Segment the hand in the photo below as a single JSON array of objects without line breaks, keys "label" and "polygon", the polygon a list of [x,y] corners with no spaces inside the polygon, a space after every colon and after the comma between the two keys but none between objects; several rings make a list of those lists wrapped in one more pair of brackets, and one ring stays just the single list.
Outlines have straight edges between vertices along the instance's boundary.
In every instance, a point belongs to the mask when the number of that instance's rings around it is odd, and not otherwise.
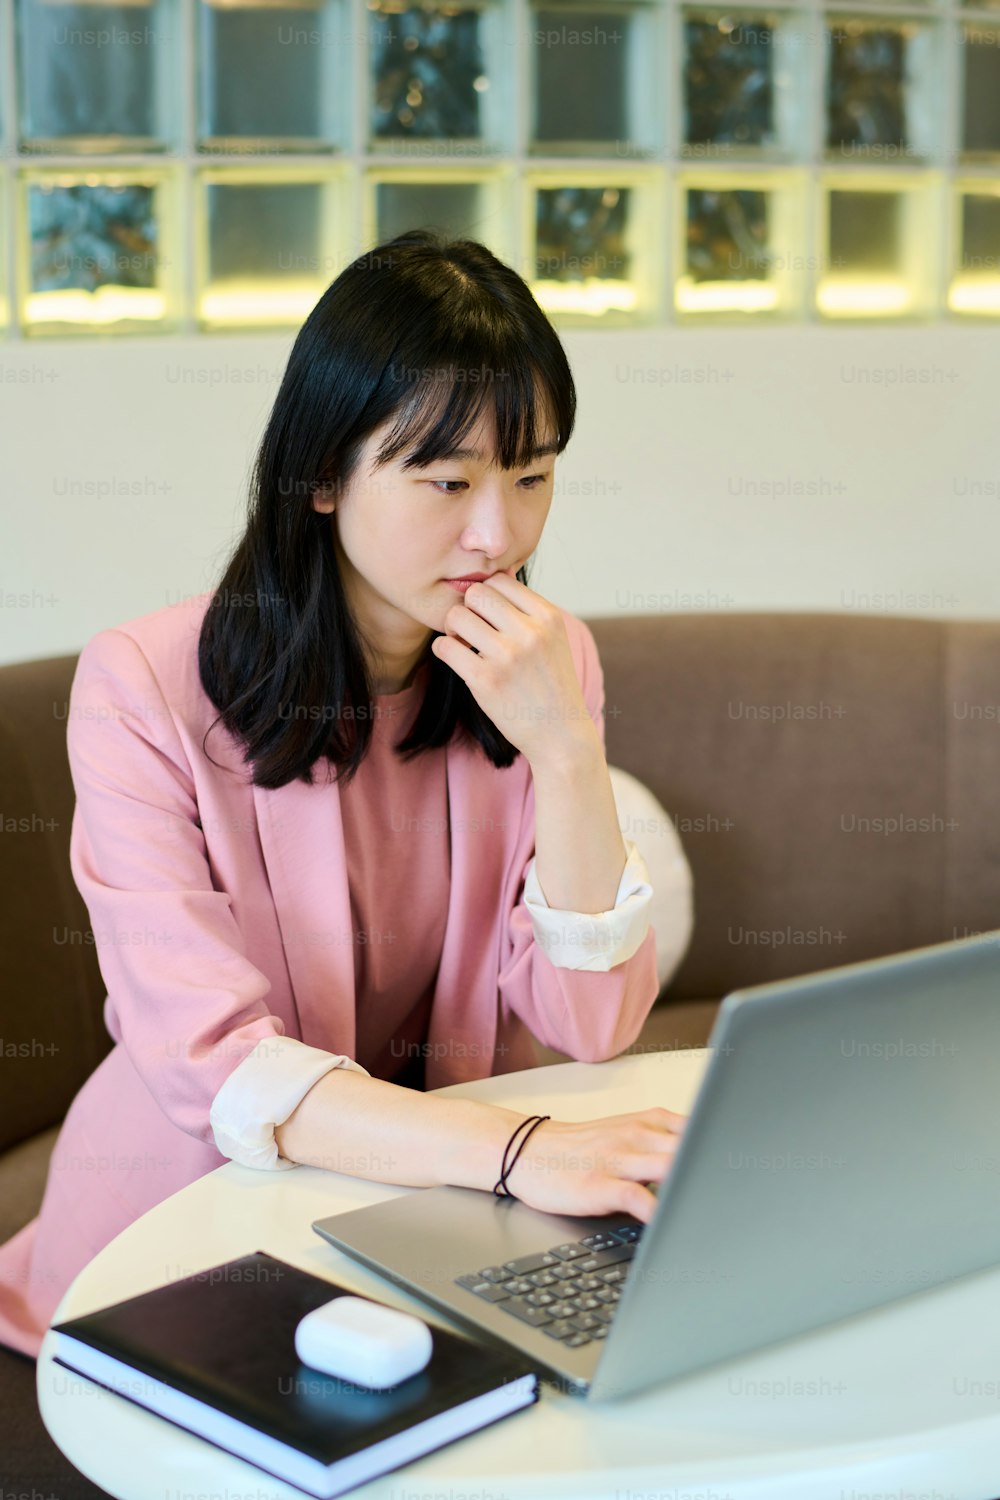
[{"label": "hand", "polygon": [[464,680],[476,701],[500,731],[530,762],[551,753],[560,747],[600,741],[580,688],[562,614],[554,605],[506,573],[498,572],[487,580],[473,584],[446,614],[447,634],[433,638],[430,649]]},{"label": "hand", "polygon": [[624,1212],[647,1224],[656,1207],[656,1196],[645,1183],[658,1184],[667,1177],[689,1117],[664,1108],[651,1108],[639,1112],[608,1116],[577,1123],[549,1120],[536,1125],[506,1180],[507,1190],[530,1207],[548,1212],[584,1216]]}]

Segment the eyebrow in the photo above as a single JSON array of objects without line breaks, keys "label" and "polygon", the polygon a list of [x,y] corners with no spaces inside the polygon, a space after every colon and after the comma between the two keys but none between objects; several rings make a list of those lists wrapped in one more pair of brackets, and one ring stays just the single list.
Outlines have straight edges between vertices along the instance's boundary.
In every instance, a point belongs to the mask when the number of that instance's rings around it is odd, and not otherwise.
[{"label": "eyebrow", "polygon": [[[455,448],[443,457],[454,459],[472,459],[478,461],[483,461],[485,456],[479,449]],[[552,443],[533,449],[528,458],[529,463],[541,457],[558,453],[558,444]]]}]

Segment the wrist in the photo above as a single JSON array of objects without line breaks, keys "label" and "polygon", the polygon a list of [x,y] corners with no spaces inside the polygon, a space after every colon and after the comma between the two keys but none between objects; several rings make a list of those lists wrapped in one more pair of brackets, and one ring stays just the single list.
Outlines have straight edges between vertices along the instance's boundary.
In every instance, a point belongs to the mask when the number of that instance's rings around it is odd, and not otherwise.
[{"label": "wrist", "polygon": [[590,773],[596,767],[606,771],[606,758],[598,731],[589,718],[586,724],[558,737],[549,736],[534,754],[527,756],[534,778],[551,771],[562,777],[569,773]]},{"label": "wrist", "polygon": [[524,1112],[471,1100],[442,1101],[456,1106],[450,1130],[451,1148],[443,1166],[443,1179],[447,1184],[491,1191],[500,1175],[504,1150],[514,1130],[530,1116]]}]

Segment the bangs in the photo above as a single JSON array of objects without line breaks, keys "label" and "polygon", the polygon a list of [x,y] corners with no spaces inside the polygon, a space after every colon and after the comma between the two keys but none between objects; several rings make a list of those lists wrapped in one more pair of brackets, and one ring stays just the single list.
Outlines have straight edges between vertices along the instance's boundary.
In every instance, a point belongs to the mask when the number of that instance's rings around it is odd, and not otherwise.
[{"label": "bangs", "polygon": [[497,451],[482,457],[504,469],[526,468],[539,457],[544,444],[553,452],[562,452],[572,425],[572,409],[567,410],[567,396],[550,386],[543,371],[530,362],[518,360],[502,368],[487,364],[471,365],[450,361],[414,371],[396,423],[376,453],[375,468],[391,462],[405,451],[404,469],[419,468],[457,455],[484,414],[493,411]]}]

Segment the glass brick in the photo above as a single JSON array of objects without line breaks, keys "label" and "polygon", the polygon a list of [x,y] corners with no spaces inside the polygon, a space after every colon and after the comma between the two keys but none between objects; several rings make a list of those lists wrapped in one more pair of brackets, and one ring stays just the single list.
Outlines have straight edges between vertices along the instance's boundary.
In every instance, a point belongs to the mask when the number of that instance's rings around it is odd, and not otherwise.
[{"label": "glass brick", "polygon": [[29,334],[72,329],[91,331],[145,330],[169,324],[176,312],[174,262],[163,250],[173,213],[170,179],[149,174],[88,174],[26,174],[22,179],[22,205],[25,215],[20,276],[21,318]]},{"label": "glass brick", "polygon": [[178,43],[178,17],[159,0],[131,0],[126,4],[85,4],[47,3],[43,0],[15,0],[21,87],[20,150],[101,153],[165,149],[167,142],[162,116],[174,71],[174,50]]},{"label": "glass brick", "polygon": [[530,11],[533,115],[529,149],[536,154],[591,154],[629,156],[655,149],[654,125],[656,80],[650,70],[656,56],[647,13],[622,5],[589,8],[547,5]]},{"label": "glass brick", "polygon": [[958,184],[956,195],[958,215],[958,260],[948,292],[948,308],[955,313],[996,316],[1000,313],[1000,184]]},{"label": "glass brick", "polygon": [[315,176],[268,175],[219,169],[199,173],[200,255],[197,301],[199,322],[203,328],[299,327],[340,265],[332,250],[332,184]]},{"label": "glass brick", "polygon": [[964,65],[963,69],[962,154],[965,159],[992,159],[1000,155],[1000,30],[967,22],[962,31]]},{"label": "glass brick", "polygon": [[376,184],[376,236],[378,244],[414,228],[433,228],[451,237],[481,238],[482,188],[478,182],[381,182]]},{"label": "glass brick", "polygon": [[626,177],[619,173],[604,178],[591,171],[576,181],[561,174],[536,174],[526,182],[525,227],[534,224],[534,237],[526,240],[523,273],[542,308],[570,322],[593,325],[595,318],[613,324],[648,320],[654,313],[659,296],[659,269],[662,265],[662,172],[639,169]]},{"label": "glass brick", "polygon": [[891,19],[862,19],[855,16],[830,16],[827,23],[826,126],[826,156],[887,163],[907,159],[921,160],[934,154],[941,126],[937,101],[940,89],[935,70],[935,31],[929,24]]},{"label": "glass brick", "polygon": [[409,6],[394,4],[392,0],[369,0],[370,22],[371,104],[370,132],[372,149],[381,141],[428,140],[468,143],[481,140],[481,97],[489,88],[480,34],[482,17],[478,8],[445,5]]},{"label": "glass brick", "polygon": [[[305,0],[288,5],[232,4],[225,0],[201,0],[198,5],[199,71],[199,114],[198,145],[200,150],[315,150],[330,146],[340,133],[338,64],[347,38],[335,26],[321,0]],[[338,7],[337,24],[343,25]]]},{"label": "glass brick", "polygon": [[936,267],[937,217],[928,182],[891,183],[882,174],[879,186],[866,188],[841,181],[827,188],[825,203],[824,266],[817,290],[817,308],[827,317],[886,318],[924,315],[932,306]]},{"label": "glass brick", "polygon": [[800,309],[807,260],[801,252],[803,191],[797,178],[790,175],[780,181],[731,178],[711,182],[682,179],[679,185],[678,235],[682,237],[677,261],[683,268],[674,287],[675,308],[683,316],[790,314]]},{"label": "glass brick", "polygon": [[703,14],[685,12],[683,22],[684,44],[683,100],[684,106],[682,145],[721,148],[712,154],[725,155],[747,148],[772,146],[775,142],[775,45],[776,29],[773,18],[717,13]]}]

